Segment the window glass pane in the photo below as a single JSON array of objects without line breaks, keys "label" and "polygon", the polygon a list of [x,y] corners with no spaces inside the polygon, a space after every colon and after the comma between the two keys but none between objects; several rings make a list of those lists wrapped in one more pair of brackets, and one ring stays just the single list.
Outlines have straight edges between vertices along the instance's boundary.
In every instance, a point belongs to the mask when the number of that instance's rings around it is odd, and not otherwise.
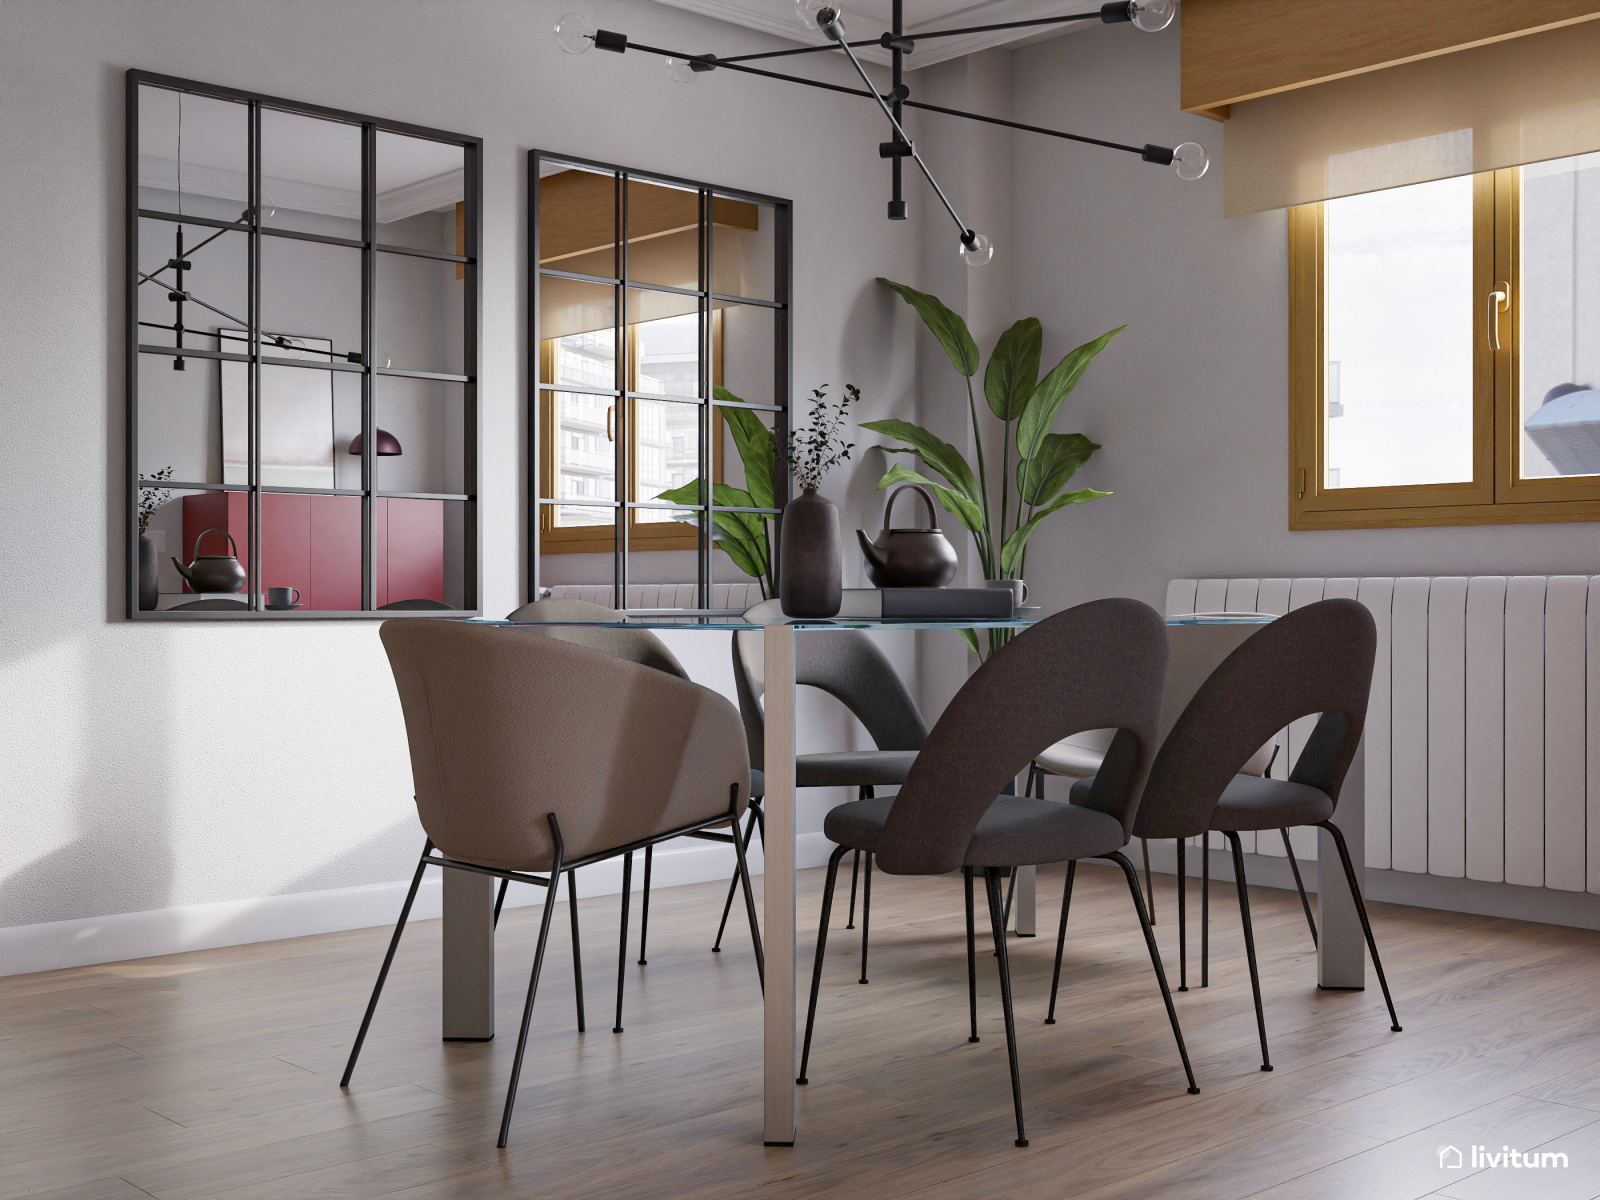
[{"label": "window glass pane", "polygon": [[142,353],[138,357],[138,441],[137,468],[140,478],[160,477],[184,482],[223,483],[221,448],[220,414],[217,399],[221,369],[236,366],[207,359],[184,359],[184,370],[174,371],[175,357]]},{"label": "window glass pane", "polygon": [[[265,363],[260,369],[260,482],[265,486],[334,489],[340,477],[336,467],[336,408],[359,410],[360,385],[357,373]],[[224,482],[248,483],[249,426],[247,365],[225,361],[221,371],[222,401],[221,425]],[[322,339],[263,339],[262,353],[287,361],[325,362],[328,343]],[[241,334],[224,335],[223,349],[243,354],[248,340]],[[359,487],[359,470],[353,483],[345,476],[347,486]]]},{"label": "window glass pane", "polygon": [[[243,493],[204,492],[167,489],[149,481],[136,489],[141,535],[151,543],[158,598],[155,608],[166,609],[201,597],[189,587],[173,560],[188,566],[192,562],[195,539],[208,527],[228,528],[238,540],[242,564],[249,564],[245,534],[248,497]],[[228,554],[232,552],[225,537],[213,533],[201,545],[202,554]],[[215,592],[215,596],[247,600],[245,592]]]},{"label": "window glass pane", "polygon": [[[361,497],[293,494],[266,492],[261,497],[261,560],[263,603],[281,610],[290,603],[304,611],[350,611],[362,609],[362,501]],[[274,592],[289,587],[299,592]]]},{"label": "window glass pane", "polygon": [[1473,470],[1473,179],[1463,177],[1329,201],[1325,207],[1326,285],[1325,442],[1328,489],[1471,482]]},{"label": "window glass pane", "polygon": [[[465,494],[465,385],[454,382],[379,375],[375,382],[375,413],[378,425],[375,460],[377,487],[382,492]],[[353,426],[349,426],[342,455],[358,473],[362,448],[358,406]]]},{"label": "window glass pane", "polygon": [[613,390],[618,388],[615,348],[615,293],[613,287],[546,276],[540,279],[540,310],[539,335],[543,340],[540,366],[542,383]]},{"label": "window glass pane", "polygon": [[764,300],[774,300],[775,226],[774,209],[770,206],[724,197],[715,197],[714,205],[712,273],[715,293]]},{"label": "window glass pane", "polygon": [[375,589],[378,608],[430,609],[442,606],[457,609],[463,607],[465,524],[465,502],[426,499],[378,497],[375,501]]},{"label": "window glass pane", "polygon": [[244,104],[144,85],[139,88],[139,207],[238,222],[247,214],[248,110]]},{"label": "window glass pane", "polygon": [[649,395],[696,397],[700,395],[700,326],[698,313],[692,311],[682,315],[644,322],[631,326],[635,359],[630,390]]},{"label": "window glass pane", "polygon": [[629,179],[627,191],[628,261],[628,280],[691,290],[699,289],[699,194],[695,191]]},{"label": "window glass pane", "polygon": [[768,405],[775,404],[776,364],[775,335],[779,312],[770,308],[742,305],[726,304],[718,307],[713,320],[714,377],[716,384],[746,403]]},{"label": "window glass pane", "polygon": [[[461,146],[377,130],[375,152],[377,241],[381,244],[406,246],[453,254],[465,254],[464,170],[465,152]],[[458,268],[452,264],[452,275],[458,275]]]},{"label": "window glass pane", "polygon": [[[700,436],[699,426],[704,410],[699,404],[670,401],[637,400],[635,404],[636,422],[634,433],[635,501],[645,503],[699,504]],[[660,523],[674,521],[674,513],[658,510],[634,510],[635,523]]]},{"label": "window glass pane", "polygon": [[[609,510],[602,510],[590,520],[575,519],[572,525],[592,530],[592,537],[578,542],[546,538],[542,541],[539,562],[539,582],[542,589],[552,589],[558,596],[583,600],[613,608],[615,572],[615,559]],[[596,528],[603,520],[606,528]]]},{"label": "window glass pane", "polygon": [[[139,222],[138,272],[138,336],[140,344],[170,346],[179,345],[178,326],[182,327],[181,345],[209,351],[218,350],[217,329],[243,327],[248,314],[248,235],[242,232],[143,218]],[[168,362],[168,369],[192,370],[201,364],[188,359],[181,369]]]},{"label": "window glass pane", "polygon": [[464,373],[463,325],[465,282],[457,277],[457,264],[448,261],[405,254],[379,252],[375,261],[374,363],[378,368],[458,375]]},{"label": "window glass pane", "polygon": [[262,225],[357,240],[361,239],[361,128],[357,125],[265,108],[261,111]]},{"label": "window glass pane", "polygon": [[1526,478],[1600,474],[1600,370],[1600,190],[1600,155],[1593,154],[1522,167],[1520,339],[1522,424],[1521,475]]},{"label": "window glass pane", "polygon": [[539,188],[539,250],[541,265],[552,269],[607,278],[616,277],[616,180],[614,174],[572,167],[557,162],[541,161]]},{"label": "window glass pane", "polygon": [[550,392],[549,461],[553,469],[545,493],[552,498],[578,501],[578,506],[555,506],[553,516],[555,525],[611,525],[615,517],[613,509],[580,507],[586,502],[615,500],[616,496],[616,398],[582,393]]}]

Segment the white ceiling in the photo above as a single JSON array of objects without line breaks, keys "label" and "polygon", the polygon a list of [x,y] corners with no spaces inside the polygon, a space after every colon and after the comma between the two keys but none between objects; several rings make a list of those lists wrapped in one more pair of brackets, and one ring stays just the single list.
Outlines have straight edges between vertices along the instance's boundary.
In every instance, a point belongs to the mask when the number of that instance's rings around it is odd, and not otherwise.
[{"label": "white ceiling", "polygon": [[[914,35],[920,31],[1033,19],[1097,10],[1097,0],[904,0],[905,32]],[[792,0],[658,0],[665,4],[765,32],[802,44],[826,42],[820,32],[808,34],[797,18]],[[998,31],[922,41],[905,61],[908,71],[1011,42],[1098,27],[1097,20],[1041,28]],[[843,0],[841,7],[850,40],[874,37],[890,28],[892,0]],[[888,64],[890,53],[876,47],[857,50],[862,59]],[[683,48],[691,53],[716,53],[716,46]],[[796,64],[780,60],[768,65],[786,71]]]}]

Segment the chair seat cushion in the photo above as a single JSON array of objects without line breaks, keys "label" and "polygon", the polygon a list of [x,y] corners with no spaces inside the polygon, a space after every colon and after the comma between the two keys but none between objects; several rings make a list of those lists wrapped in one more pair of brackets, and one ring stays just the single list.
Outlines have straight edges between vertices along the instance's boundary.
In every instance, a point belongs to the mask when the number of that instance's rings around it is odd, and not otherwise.
[{"label": "chair seat cushion", "polygon": [[1104,750],[1076,743],[1069,738],[1056,743],[1038,754],[1035,759],[1041,769],[1054,775],[1080,778],[1095,775],[1099,770],[1104,758]]},{"label": "chair seat cushion", "polygon": [[916,751],[873,751],[830,752],[799,755],[796,760],[796,782],[799,787],[899,785],[904,782],[916,758]]},{"label": "chair seat cushion", "polygon": [[1302,784],[1241,774],[1235,776],[1226,788],[1213,813],[1210,828],[1219,831],[1258,831],[1314,824],[1331,818],[1335,804],[1324,791]]},{"label": "chair seat cushion", "polygon": [[[999,796],[979,821],[966,852],[965,865],[976,867],[1030,865],[1108,854],[1121,848],[1126,840],[1120,822],[1107,814],[1076,805],[1027,797]],[[874,854],[895,798],[877,797],[836,806],[825,817],[824,834],[832,843]]]},{"label": "chair seat cushion", "polygon": [[751,783],[750,788],[750,797],[755,798],[763,798],[765,793],[764,782],[764,774],[761,770],[752,768],[750,772]]}]

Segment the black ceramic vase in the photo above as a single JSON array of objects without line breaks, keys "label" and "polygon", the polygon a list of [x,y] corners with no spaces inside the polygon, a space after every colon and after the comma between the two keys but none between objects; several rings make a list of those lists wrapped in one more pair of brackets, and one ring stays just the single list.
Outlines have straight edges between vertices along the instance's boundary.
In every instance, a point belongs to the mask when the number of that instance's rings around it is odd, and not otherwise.
[{"label": "black ceramic vase", "polygon": [[142,611],[150,611],[157,608],[159,596],[158,591],[158,561],[155,543],[146,535],[140,534],[138,539],[139,561],[138,607]]},{"label": "black ceramic vase", "polygon": [[782,513],[780,531],[779,589],[782,612],[791,617],[831,617],[839,613],[842,597],[842,553],[839,515],[836,506],[809,487],[787,504]]}]

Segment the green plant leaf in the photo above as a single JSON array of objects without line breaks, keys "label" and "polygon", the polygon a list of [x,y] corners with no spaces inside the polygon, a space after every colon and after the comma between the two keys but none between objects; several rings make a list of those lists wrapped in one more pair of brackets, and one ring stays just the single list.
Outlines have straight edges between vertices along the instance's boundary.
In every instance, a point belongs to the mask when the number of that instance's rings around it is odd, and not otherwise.
[{"label": "green plant leaf", "polygon": [[1066,397],[1075,387],[1089,364],[1117,334],[1128,326],[1123,325],[1071,351],[1047,374],[1026,404],[1018,424],[1017,439],[1019,452],[1023,458],[1032,458],[1041,445],[1044,434],[1048,432]]},{"label": "green plant leaf", "polygon": [[980,509],[967,498],[910,469],[903,464],[895,464],[882,478],[877,485],[878,490],[901,483],[914,483],[926,486],[933,492],[945,510],[958,518],[966,528],[976,532],[982,528],[982,514]]},{"label": "green plant leaf", "polygon": [[969,628],[956,630],[968,647],[973,653],[981,655],[975,631]]},{"label": "green plant leaf", "polygon": [[984,379],[984,392],[991,409],[1002,422],[1018,418],[1037,387],[1042,345],[1042,326],[1037,318],[1029,317],[1017,322],[1001,335],[990,357]]},{"label": "green plant leaf", "polygon": [[961,374],[969,378],[976,374],[979,364],[979,350],[963,319],[934,296],[879,276],[878,281],[892,288],[919,313],[927,326],[944,348],[952,363]]},{"label": "green plant leaf", "polygon": [[1034,506],[1048,503],[1063,487],[1100,446],[1080,433],[1061,434],[1047,433],[1033,458],[1019,462],[1017,470],[1017,487],[1024,503]]},{"label": "green plant leaf", "polygon": [[729,558],[740,571],[749,576],[758,580],[764,577],[766,570],[766,564],[760,560],[755,546],[741,537],[742,531],[731,532],[721,529],[721,514],[713,519],[719,527],[719,531],[713,535],[713,541]]},{"label": "green plant leaf", "polygon": [[721,386],[714,388],[714,397],[721,406],[720,411],[730,431],[744,468],[746,488],[755,500],[752,507],[776,507],[774,481],[776,459],[774,440],[771,433],[753,410],[737,407],[747,402]]},{"label": "green plant leaf", "polygon": [[692,481],[676,488],[670,489],[657,494],[654,499],[662,502],[692,506],[699,506],[701,502],[698,481]]},{"label": "green plant leaf", "polygon": [[1044,519],[1058,510],[1069,505],[1082,504],[1112,494],[1094,489],[1081,489],[1057,496],[1049,505],[1035,513],[1029,520],[1015,530],[1002,547],[1000,564],[1002,572],[1009,576],[1024,552],[1033,533]]},{"label": "green plant leaf", "polygon": [[895,419],[884,419],[862,423],[861,428],[882,434],[908,444],[903,447],[884,447],[891,451],[908,451],[916,454],[925,464],[944,476],[947,481],[975,504],[981,503],[973,473],[966,461],[955,448],[921,427],[912,423]]}]

